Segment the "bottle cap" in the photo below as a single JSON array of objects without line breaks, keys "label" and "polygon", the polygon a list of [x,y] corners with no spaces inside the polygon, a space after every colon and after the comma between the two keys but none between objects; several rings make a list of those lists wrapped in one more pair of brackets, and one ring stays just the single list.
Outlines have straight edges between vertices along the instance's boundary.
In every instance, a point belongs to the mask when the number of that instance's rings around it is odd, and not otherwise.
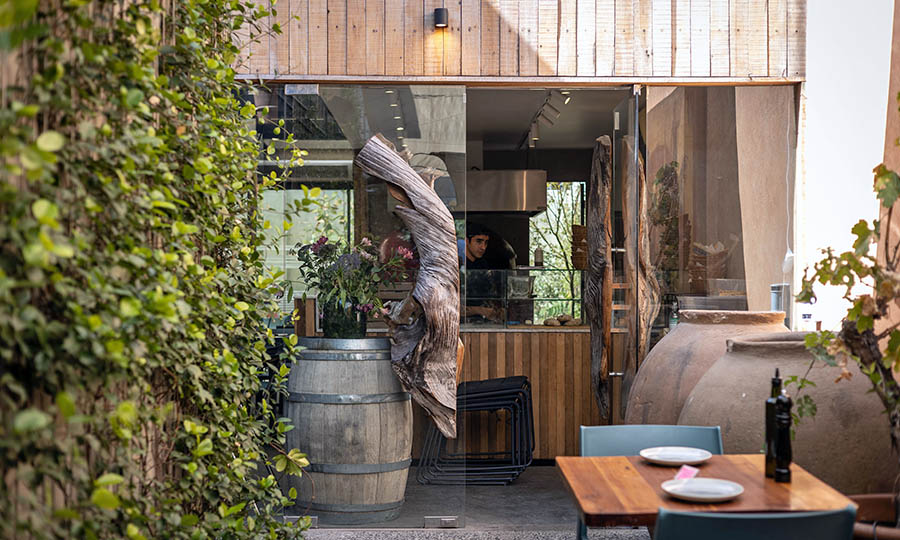
[{"label": "bottle cap", "polygon": [[776,368],[775,374],[772,380],[772,385],[776,384],[781,385],[782,381],[780,377],[780,373],[779,368]]}]

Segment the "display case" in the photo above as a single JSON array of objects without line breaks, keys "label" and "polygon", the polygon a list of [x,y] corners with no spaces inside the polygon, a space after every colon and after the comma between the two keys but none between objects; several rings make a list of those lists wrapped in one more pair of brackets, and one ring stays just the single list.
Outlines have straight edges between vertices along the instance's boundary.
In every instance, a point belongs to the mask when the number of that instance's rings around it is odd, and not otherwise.
[{"label": "display case", "polygon": [[[461,303],[462,324],[487,328],[491,327],[516,328],[532,326],[582,326],[582,293],[583,271],[540,267],[521,267],[509,270],[465,269],[461,271],[462,285],[465,294]],[[550,323],[549,319],[557,319],[560,315],[563,321],[558,325]]]}]

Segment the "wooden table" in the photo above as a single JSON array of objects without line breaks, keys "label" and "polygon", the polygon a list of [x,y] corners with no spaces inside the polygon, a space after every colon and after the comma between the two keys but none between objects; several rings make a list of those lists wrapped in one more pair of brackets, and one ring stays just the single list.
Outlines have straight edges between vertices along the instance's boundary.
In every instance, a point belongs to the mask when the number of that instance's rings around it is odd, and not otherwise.
[{"label": "wooden table", "polygon": [[671,510],[710,512],[748,512],[815,511],[841,509],[854,502],[795,464],[791,465],[792,483],[778,483],[764,477],[764,456],[760,454],[735,455],[714,455],[708,462],[697,466],[700,470],[698,477],[727,479],[741,484],[746,491],[732,502],[710,504],[681,502],[668,496],[661,489],[662,482],[673,478],[678,468],[652,465],[638,456],[602,457],[556,457],[556,463],[586,525],[592,527],[635,525],[654,526],[659,506]]}]

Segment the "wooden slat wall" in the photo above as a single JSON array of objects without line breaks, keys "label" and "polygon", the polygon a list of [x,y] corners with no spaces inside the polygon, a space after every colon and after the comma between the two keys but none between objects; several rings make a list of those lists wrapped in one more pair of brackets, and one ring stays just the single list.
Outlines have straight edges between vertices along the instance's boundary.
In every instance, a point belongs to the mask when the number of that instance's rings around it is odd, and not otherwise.
[{"label": "wooden slat wall", "polygon": [[[241,69],[256,76],[307,79],[319,76],[490,77],[618,77],[647,80],[672,77],[681,79],[802,80],[805,76],[805,33],[807,0],[280,0],[277,14],[262,22],[264,31],[277,22],[283,29],[281,36],[261,36],[259,43],[250,46],[251,60]],[[445,6],[450,12],[450,27],[441,30],[433,28],[433,10]]]},{"label": "wooden slat wall", "polygon": [[[590,357],[588,332],[465,332],[461,334],[466,350],[462,380],[476,380],[525,374],[531,382],[535,430],[535,459],[552,459],[559,455],[578,455],[578,429],[580,425],[600,424],[600,417],[590,389]],[[463,435],[470,452],[486,452],[504,449],[506,442],[506,412],[496,413],[469,413],[464,418]],[[421,427],[426,419],[417,417]],[[414,456],[419,455],[414,448]]]}]

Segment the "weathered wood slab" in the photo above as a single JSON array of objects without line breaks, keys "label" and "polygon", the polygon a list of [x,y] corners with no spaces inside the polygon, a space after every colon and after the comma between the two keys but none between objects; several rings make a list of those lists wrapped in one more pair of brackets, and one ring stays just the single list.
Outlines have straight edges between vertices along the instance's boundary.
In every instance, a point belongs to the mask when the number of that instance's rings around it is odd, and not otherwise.
[{"label": "weathered wood slab", "polygon": [[633,156],[635,152],[633,137],[627,136],[622,139],[624,177],[627,183],[624,190],[623,203],[623,223],[630,224],[635,222],[633,215],[637,215],[636,241],[632,237],[635,231],[634,227],[626,227],[625,236],[626,255],[625,260],[625,270],[630,292],[629,304],[633,310],[637,309],[638,316],[634,317],[634,311],[630,311],[627,318],[629,335],[628,346],[624,359],[622,393],[622,417],[625,412],[625,404],[639,364],[648,352],[651,326],[660,309],[660,286],[651,263],[649,230],[650,226],[647,199],[647,188],[644,163],[642,157],[638,154],[638,167],[635,176]]},{"label": "weathered wood slab", "polygon": [[609,137],[604,135],[596,140],[594,148],[591,174],[588,184],[586,222],[587,220],[588,266],[585,279],[584,308],[591,331],[591,379],[593,392],[602,418],[609,419],[610,410],[608,375],[609,347],[611,339],[612,291],[613,272],[611,247],[612,241],[610,197],[612,181],[611,154],[611,142]]},{"label": "weathered wood slab", "polygon": [[391,332],[393,368],[404,387],[431,416],[442,433],[449,438],[456,438],[456,375],[459,338],[459,275],[456,238],[453,218],[427,181],[413,170],[406,161],[382,135],[376,134],[365,145],[354,161],[364,172],[383,179],[393,187],[392,194],[402,203],[394,210],[410,231],[417,248],[420,264],[415,286],[408,297],[400,302],[391,302],[385,318]]}]

